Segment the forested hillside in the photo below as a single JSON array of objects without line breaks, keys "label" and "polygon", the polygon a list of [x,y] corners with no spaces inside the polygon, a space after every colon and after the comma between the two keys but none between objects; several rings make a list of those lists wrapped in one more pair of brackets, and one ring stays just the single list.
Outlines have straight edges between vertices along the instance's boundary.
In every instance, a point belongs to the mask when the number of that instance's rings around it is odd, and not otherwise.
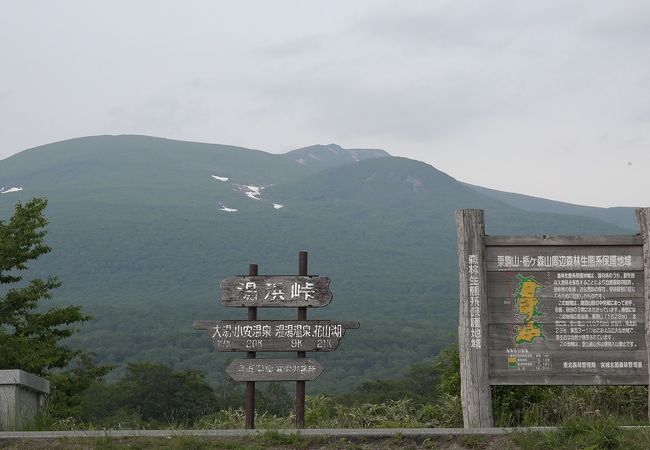
[{"label": "forested hillside", "polygon": [[590,217],[610,223],[628,230],[638,230],[638,225],[635,215],[635,208],[631,207],[612,207],[608,208],[584,206],[514,193],[504,192],[479,186],[465,184],[469,187],[476,190],[481,193],[501,201],[507,204],[527,211],[544,212]]},{"label": "forested hillside", "polygon": [[[327,369],[318,381],[310,384],[310,391],[345,392],[368,380],[398,376],[413,363],[433,358],[450,340],[457,323],[457,263],[453,212],[459,208],[485,208],[488,234],[626,234],[630,231],[593,218],[525,211],[479,193],[425,163],[391,156],[379,150],[346,150],[336,146],[314,146],[280,155],[229,146],[181,142],[141,136],[99,136],[66,141],[30,149],[0,162],[0,185],[13,191],[0,196],[0,215],[7,218],[16,202],[39,196],[48,197],[48,242],[54,250],[36,263],[34,274],[57,274],[64,285],[54,293],[57,304],[79,304],[94,317],[69,344],[97,353],[101,362],[156,361],[170,364],[176,369],[201,368],[215,383],[223,379],[223,362],[240,354],[216,354],[206,333],[192,330],[193,319],[246,318],[245,310],[221,307],[218,281],[230,275],[246,273],[249,263],[259,263],[261,273],[288,274],[296,272],[298,250],[310,251],[310,273],[331,276],[334,300],[326,309],[309,309],[309,318],[331,318],[361,321],[361,329],[348,332],[338,351],[316,356]],[[295,311],[260,311],[259,318],[295,318]]]}]

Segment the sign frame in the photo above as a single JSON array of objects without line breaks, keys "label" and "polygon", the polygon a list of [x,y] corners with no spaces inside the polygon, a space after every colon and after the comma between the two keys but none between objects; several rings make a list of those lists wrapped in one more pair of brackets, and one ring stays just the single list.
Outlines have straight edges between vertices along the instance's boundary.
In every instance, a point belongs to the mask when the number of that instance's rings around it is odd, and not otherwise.
[{"label": "sign frame", "polygon": [[[594,385],[603,384],[648,385],[650,378],[648,363],[650,359],[650,242],[650,207],[636,210],[641,233],[636,235],[610,236],[486,236],[483,210],[457,210],[456,217],[458,243],[460,299],[459,310],[459,347],[461,367],[461,397],[465,428],[493,427],[490,385],[537,384],[583,384]],[[561,272],[558,261],[544,258],[560,258],[558,252],[571,248],[572,257],[562,259],[563,271],[580,273],[574,277],[579,279],[586,273],[597,276],[608,271],[620,274],[634,272],[640,276],[629,289],[630,295],[611,295],[620,298],[632,297],[627,302],[636,302],[628,310],[637,314],[620,315],[627,319],[631,318],[628,329],[619,333],[632,333],[634,329],[635,342],[627,352],[637,359],[644,359],[643,367],[623,365],[612,366],[599,364],[595,367],[567,365],[562,368],[586,370],[562,376],[551,371],[535,376],[532,382],[514,370],[511,376],[507,370],[494,370],[497,347],[499,327],[514,325],[503,317],[490,316],[490,311],[495,303],[490,295],[494,293],[493,282],[505,273],[546,273],[545,278],[556,280]],[[527,261],[528,265],[520,271],[521,264],[504,264],[504,255],[495,260],[495,249],[514,250],[510,258],[523,257],[531,252],[526,247],[538,249],[540,267],[532,268],[531,257]],[[613,258],[589,259],[590,247],[601,247],[611,249]],[[532,312],[526,311],[524,325],[543,328],[544,323],[531,318]],[[586,287],[573,292],[595,292],[600,289],[608,295],[613,289],[600,287]],[[590,294],[585,296],[575,295],[581,299],[599,298],[608,300],[604,293],[601,297]],[[612,311],[625,310],[615,301]],[[624,328],[612,328],[609,338]],[[526,300],[537,304],[536,294]],[[538,330],[534,330],[530,338],[533,343]],[[548,354],[549,365],[540,368],[545,371],[552,365]],[[592,350],[593,354],[606,354],[607,348],[601,352]],[[569,353],[556,353],[555,361],[561,356]],[[580,280],[575,280],[570,284],[580,286]],[[554,312],[562,312],[562,308],[556,308]],[[606,374],[599,372],[601,366]],[[538,286],[527,285],[532,289]]]}]

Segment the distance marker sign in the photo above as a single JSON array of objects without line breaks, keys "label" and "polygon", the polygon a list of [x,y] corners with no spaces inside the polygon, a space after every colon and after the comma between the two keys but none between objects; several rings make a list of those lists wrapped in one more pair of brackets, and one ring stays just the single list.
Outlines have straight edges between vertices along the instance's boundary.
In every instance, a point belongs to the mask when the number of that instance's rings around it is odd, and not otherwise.
[{"label": "distance marker sign", "polygon": [[354,329],[359,328],[359,321],[308,320],[304,321],[290,320],[261,320],[257,321],[237,320],[224,320],[222,321],[194,321],[193,328],[199,330],[207,330],[217,351],[247,351],[266,352],[289,351],[332,351],[336,350],[347,329]]}]

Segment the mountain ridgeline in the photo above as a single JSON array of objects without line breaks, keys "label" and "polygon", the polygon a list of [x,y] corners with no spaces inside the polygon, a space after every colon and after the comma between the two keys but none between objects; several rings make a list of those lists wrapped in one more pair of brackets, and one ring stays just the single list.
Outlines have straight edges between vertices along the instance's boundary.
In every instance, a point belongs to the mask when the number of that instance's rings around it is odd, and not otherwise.
[{"label": "mountain ridgeline", "polygon": [[[54,249],[33,266],[34,275],[57,275],[64,282],[52,301],[57,305],[78,304],[95,317],[69,343],[97,354],[101,362],[156,361],[171,364],[175,369],[200,368],[216,383],[224,380],[223,364],[240,354],[216,354],[206,333],[191,330],[194,319],[246,318],[245,309],[221,307],[218,281],[231,275],[247,273],[249,263],[258,263],[261,274],[296,274],[298,250],[309,250],[309,273],[332,277],[333,302],[326,308],[309,310],[308,317],[361,321],[361,329],[347,334],[337,352],[315,355],[327,370],[309,386],[309,392],[345,392],[367,380],[397,376],[413,363],[431,359],[446,345],[457,327],[457,255],[453,212],[459,208],[485,208],[488,234],[630,234],[615,221],[584,216],[577,212],[561,214],[522,209],[468,186],[422,162],[391,156],[382,150],[368,149],[347,150],[333,144],[308,147],[281,155],[230,146],[183,142],[142,136],[98,136],[63,141],[27,150],[0,162],[0,183],[8,193],[0,195],[0,217],[9,217],[15,203],[40,196],[48,198],[48,242]],[[258,318],[296,318],[292,310],[259,310]]]}]

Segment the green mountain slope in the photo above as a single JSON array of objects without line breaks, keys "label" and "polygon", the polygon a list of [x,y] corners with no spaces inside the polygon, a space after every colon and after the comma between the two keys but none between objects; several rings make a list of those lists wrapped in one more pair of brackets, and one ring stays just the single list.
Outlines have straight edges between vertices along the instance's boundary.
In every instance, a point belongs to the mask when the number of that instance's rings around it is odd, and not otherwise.
[{"label": "green mountain slope", "polygon": [[[595,219],[524,211],[480,194],[427,164],[403,158],[381,157],[323,169],[300,164],[290,157],[234,147],[180,142],[139,136],[85,138],[43,146],[0,161],[0,185],[22,187],[23,191],[0,195],[0,215],[7,218],[15,201],[43,195],[49,199],[49,241],[54,250],[35,265],[34,274],[58,274],[65,285],[56,292],[55,304],[79,303],[95,317],[70,344],[96,352],[102,361],[118,363],[140,360],[164,361],[178,368],[203,368],[215,382],[223,379],[223,363],[242,354],[216,354],[206,334],[190,329],[194,319],[246,318],[245,309],[220,307],[219,279],[246,272],[249,263],[259,263],[261,273],[296,273],[298,250],[310,251],[310,273],[331,276],[334,300],[329,307],[309,310],[309,318],[360,319],[362,328],[348,332],[337,352],[315,355],[326,367],[325,373],[309,387],[310,391],[342,392],[365,380],[396,375],[414,362],[433,357],[449,340],[457,321],[457,262],[453,212],[459,208],[486,208],[488,232],[499,234],[622,234],[622,229]],[[296,317],[296,311],[260,310],[259,318]]]},{"label": "green mountain slope", "polygon": [[545,212],[589,217],[611,223],[627,230],[638,230],[638,222],[636,221],[635,208],[629,207],[612,207],[608,208],[592,207],[550,200],[521,194],[505,192],[464,183],[469,187],[483,194],[501,201],[509,205],[528,211]]}]

